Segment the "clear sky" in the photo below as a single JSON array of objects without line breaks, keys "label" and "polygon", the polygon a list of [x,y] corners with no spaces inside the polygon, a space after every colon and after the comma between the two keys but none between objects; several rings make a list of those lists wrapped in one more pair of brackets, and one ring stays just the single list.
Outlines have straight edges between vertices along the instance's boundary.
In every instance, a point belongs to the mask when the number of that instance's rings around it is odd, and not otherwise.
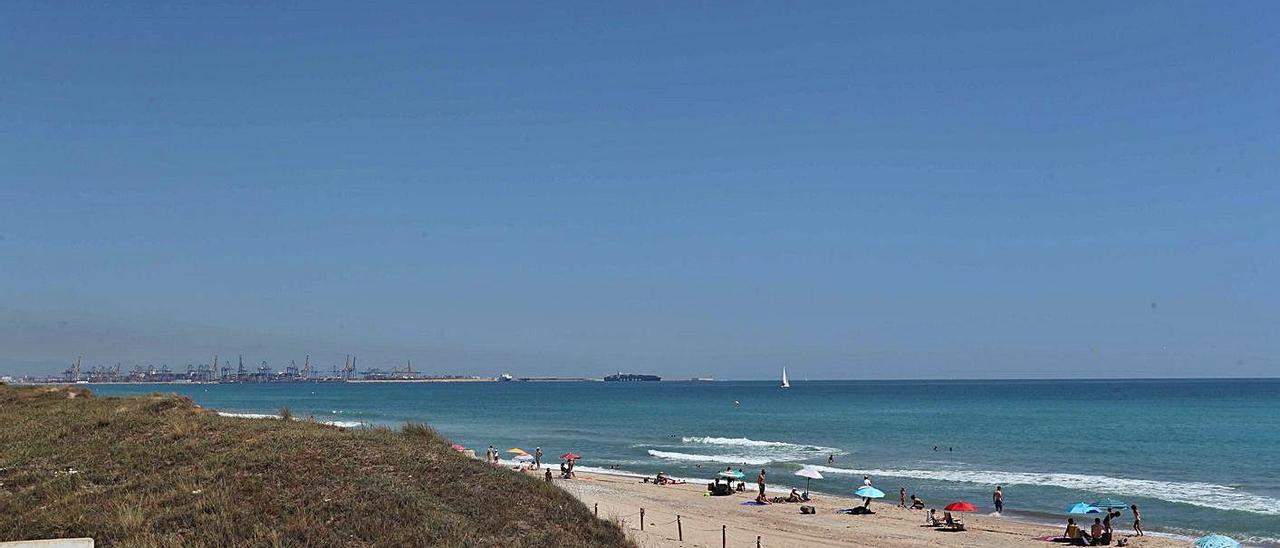
[{"label": "clear sky", "polygon": [[309,353],[327,367],[354,353],[368,367],[404,363],[437,372],[598,375],[620,369],[679,377],[772,378],[785,363],[794,378],[1275,376],[1280,367],[1280,8],[1276,2],[1016,2],[1001,3],[486,3],[296,3],[267,7],[218,2],[3,3],[0,18],[0,373],[53,372],[83,353],[88,364],[207,363],[214,353],[280,365]]}]

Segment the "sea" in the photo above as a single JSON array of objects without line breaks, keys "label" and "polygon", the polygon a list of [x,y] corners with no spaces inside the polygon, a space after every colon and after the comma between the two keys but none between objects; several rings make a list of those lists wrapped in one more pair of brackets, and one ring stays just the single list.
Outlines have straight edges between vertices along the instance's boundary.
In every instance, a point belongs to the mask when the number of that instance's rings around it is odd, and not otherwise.
[{"label": "sea", "polygon": [[[771,488],[806,487],[795,471],[811,466],[825,477],[811,482],[811,492],[850,495],[866,475],[895,503],[900,487],[936,508],[957,500],[973,502],[983,514],[993,512],[992,492],[998,484],[1005,494],[1005,518],[1064,524],[1068,505],[1111,497],[1140,507],[1147,530],[1189,537],[1217,532],[1250,544],[1280,546],[1280,379],[1180,380],[796,381],[786,390],[774,382],[557,382],[94,385],[97,394],[177,393],[225,413],[272,416],[287,406],[293,415],[353,428],[425,421],[455,442],[477,450],[541,447],[549,461],[570,450],[582,454],[582,470],[653,475],[658,472],[703,482],[727,466],[744,470],[751,482],[760,468],[767,469]],[[1127,533],[1131,514],[1126,510],[1119,529]]]}]

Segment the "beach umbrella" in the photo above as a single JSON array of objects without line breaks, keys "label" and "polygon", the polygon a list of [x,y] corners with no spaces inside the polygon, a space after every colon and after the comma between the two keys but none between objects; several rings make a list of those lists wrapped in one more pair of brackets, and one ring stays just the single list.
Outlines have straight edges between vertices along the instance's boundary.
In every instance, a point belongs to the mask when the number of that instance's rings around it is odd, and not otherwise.
[{"label": "beach umbrella", "polygon": [[464,446],[460,444],[454,444],[451,446],[453,450],[458,451],[460,452],[465,450]]},{"label": "beach umbrella", "polygon": [[864,498],[882,498],[886,495],[884,492],[870,486],[863,486],[855,491],[855,495]]},{"label": "beach umbrella", "polygon": [[527,452],[522,449],[518,448],[512,448],[505,451],[509,453],[520,454],[527,454]]},{"label": "beach umbrella", "polygon": [[806,479],[806,491],[809,490],[810,481],[813,479],[823,479],[823,477],[818,470],[806,467],[794,473],[795,475],[807,478]]},{"label": "beach umbrella", "polygon": [[1103,511],[1095,506],[1083,502],[1079,502],[1067,508],[1067,513],[1072,514],[1079,514],[1100,513]]},{"label": "beach umbrella", "polygon": [[945,511],[954,512],[976,512],[977,510],[973,504],[962,501],[958,501],[950,504],[943,508]]},{"label": "beach umbrella", "polygon": [[569,452],[560,456],[561,459],[566,460],[576,460],[582,458],[578,453]]},{"label": "beach umbrella", "polygon": [[1199,548],[1238,548],[1242,545],[1237,541],[1229,537],[1215,534],[1199,538],[1194,541],[1193,545]]},{"label": "beach umbrella", "polygon": [[745,476],[745,474],[741,472],[729,470],[719,472],[719,476],[728,478],[733,479],[737,479],[742,480]]},{"label": "beach umbrella", "polygon": [[528,462],[534,460],[534,457],[526,453],[522,453],[514,457],[514,460],[524,462]]},{"label": "beach umbrella", "polygon": [[1125,502],[1112,498],[1105,498],[1103,499],[1092,503],[1092,506],[1103,509],[1121,509],[1129,507]]}]

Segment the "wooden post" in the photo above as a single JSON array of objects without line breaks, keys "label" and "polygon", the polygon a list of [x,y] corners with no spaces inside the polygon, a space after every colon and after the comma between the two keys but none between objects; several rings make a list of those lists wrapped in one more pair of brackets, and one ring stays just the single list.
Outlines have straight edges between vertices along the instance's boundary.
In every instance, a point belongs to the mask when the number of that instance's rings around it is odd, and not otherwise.
[{"label": "wooden post", "polygon": [[759,536],[757,536],[756,548],[761,548],[761,537]]},{"label": "wooden post", "polygon": [[595,503],[594,506],[594,514],[598,519],[598,503]]},{"label": "wooden post", "polygon": [[645,512],[644,508],[640,508],[640,530],[643,531],[644,529],[644,524],[645,520],[644,517]]},{"label": "wooden post", "polygon": [[683,540],[682,529],[681,516],[677,514],[677,521],[676,519],[678,531],[678,539],[681,543]]},{"label": "wooden post", "polygon": [[722,525],[722,548],[726,548],[727,544],[727,527],[726,525]]}]

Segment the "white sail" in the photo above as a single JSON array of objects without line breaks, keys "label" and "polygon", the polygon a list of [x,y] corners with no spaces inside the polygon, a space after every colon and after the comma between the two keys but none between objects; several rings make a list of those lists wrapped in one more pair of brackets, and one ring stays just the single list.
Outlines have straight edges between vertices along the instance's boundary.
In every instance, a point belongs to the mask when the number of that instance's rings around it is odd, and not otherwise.
[{"label": "white sail", "polygon": [[787,376],[785,366],[782,370],[782,381],[781,388],[789,388],[790,386]]}]

